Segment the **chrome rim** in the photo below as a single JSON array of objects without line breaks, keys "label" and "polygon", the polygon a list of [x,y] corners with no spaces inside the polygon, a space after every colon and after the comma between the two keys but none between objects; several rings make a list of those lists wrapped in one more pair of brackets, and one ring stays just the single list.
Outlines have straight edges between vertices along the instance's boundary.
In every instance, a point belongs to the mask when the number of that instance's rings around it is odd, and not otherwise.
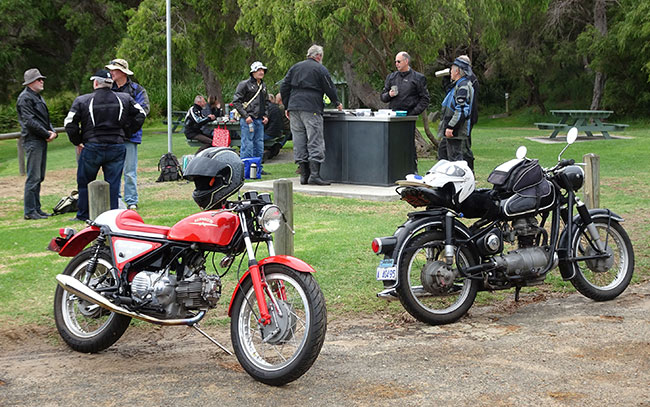
[{"label": "chrome rim", "polygon": [[[618,231],[614,228],[608,228],[606,224],[598,223],[594,223],[602,240],[607,237],[606,245],[607,251],[612,257],[608,260],[588,261],[579,261],[575,263],[578,268],[578,272],[583,276],[586,283],[595,288],[601,290],[607,290],[615,288],[625,279],[629,264],[630,258],[625,241]],[[583,230],[577,243],[577,255],[580,256],[590,255],[594,253],[585,234],[587,231]]]},{"label": "chrome rim", "polygon": [[[266,329],[262,330],[257,322],[259,311],[254,290],[252,286],[245,295],[243,310],[239,313],[238,326],[238,333],[243,351],[249,361],[259,368],[269,371],[274,371],[284,368],[297,358],[306,343],[311,319],[308,300],[306,294],[296,280],[284,274],[276,273],[265,276],[270,291],[283,313],[287,316],[274,329],[280,327],[280,331],[271,340],[263,341],[263,331],[270,332]],[[280,295],[282,285],[284,288],[285,295]],[[270,300],[269,302],[270,312],[273,312]],[[277,315],[272,314],[274,321]]]},{"label": "chrome rim", "polygon": [[[115,316],[115,314],[87,301],[82,299],[71,293],[64,290],[61,305],[63,318],[66,326],[70,331],[74,335],[81,338],[91,338],[101,333],[109,324]],[[114,280],[110,274],[112,265],[104,259],[99,258],[95,272],[91,277],[89,286],[93,287],[98,282],[100,278],[107,274],[110,275],[102,282],[102,286],[109,286],[114,284]],[[88,261],[84,261],[75,268],[71,274],[71,276],[78,280],[83,281],[85,277]]]}]

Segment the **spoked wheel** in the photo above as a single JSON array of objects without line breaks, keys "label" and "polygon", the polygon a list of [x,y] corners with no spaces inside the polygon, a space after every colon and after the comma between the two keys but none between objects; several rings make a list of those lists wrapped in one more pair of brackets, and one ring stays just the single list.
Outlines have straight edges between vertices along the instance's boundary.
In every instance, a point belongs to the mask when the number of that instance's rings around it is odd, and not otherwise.
[{"label": "spoked wheel", "polygon": [[[401,255],[398,271],[399,285],[396,290],[400,300],[407,312],[420,321],[433,325],[446,324],[455,322],[467,312],[473,303],[479,286],[477,281],[464,278],[457,272],[456,264],[450,269],[445,263],[443,254],[444,246],[444,234],[439,231],[421,233],[406,243]],[[456,258],[461,267],[465,268],[476,263],[466,249],[462,249]]]},{"label": "spoked wheel", "polygon": [[[95,353],[107,348],[117,341],[128,327],[132,318],[111,312],[78,297],[57,285],[54,302],[54,315],[57,328],[62,338],[72,349],[86,353]],[[90,287],[94,289],[105,287],[112,287],[116,285],[115,277],[111,270],[112,264],[109,254],[105,251],[101,251],[98,260],[98,264],[94,272],[86,282],[86,266],[91,259],[94,248],[91,247],[78,254],[68,265],[63,273],[83,282]]]},{"label": "spoked wheel", "polygon": [[[634,251],[629,237],[622,226],[617,221],[611,220],[609,226],[607,218],[593,221],[601,240],[605,245],[605,251],[608,257],[596,259],[578,260],[573,263],[575,274],[570,281],[578,291],[587,297],[597,301],[611,300],[621,294],[629,284],[633,274],[634,266]],[[598,254],[595,245],[586,228],[583,225],[573,239],[571,249],[571,256],[576,258],[594,256]]]},{"label": "spoked wheel", "polygon": [[[259,308],[250,277],[243,283],[233,305],[231,325],[231,338],[235,353],[242,367],[256,380],[271,385],[283,385],[297,379],[309,369],[316,359],[324,342],[326,330],[326,311],[324,297],[314,278],[310,275],[279,266],[267,265],[265,269],[265,280],[269,289],[266,293],[267,303],[272,319],[271,324],[263,326],[258,324]],[[273,295],[274,301],[270,300],[269,295]]]}]

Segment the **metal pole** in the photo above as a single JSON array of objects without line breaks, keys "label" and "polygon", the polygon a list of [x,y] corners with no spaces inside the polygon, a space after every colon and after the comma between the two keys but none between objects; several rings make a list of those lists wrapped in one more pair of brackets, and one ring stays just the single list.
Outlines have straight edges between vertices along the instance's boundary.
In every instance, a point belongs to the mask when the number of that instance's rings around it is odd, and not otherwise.
[{"label": "metal pole", "polygon": [[167,80],[167,123],[168,127],[167,131],[168,137],[168,152],[172,153],[172,87],[171,54],[171,0],[166,0],[166,44]]}]

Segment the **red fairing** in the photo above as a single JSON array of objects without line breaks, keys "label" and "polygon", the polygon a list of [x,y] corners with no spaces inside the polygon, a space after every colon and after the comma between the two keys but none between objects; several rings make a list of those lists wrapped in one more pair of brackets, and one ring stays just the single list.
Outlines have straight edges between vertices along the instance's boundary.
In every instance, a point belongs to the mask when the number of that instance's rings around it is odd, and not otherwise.
[{"label": "red fairing", "polygon": [[89,243],[96,239],[99,234],[100,230],[98,227],[90,226],[73,235],[71,239],[63,246],[59,252],[59,255],[65,257],[73,257],[83,250]]},{"label": "red fairing", "polygon": [[167,237],[171,240],[196,242],[224,246],[228,245],[232,240],[234,235],[240,226],[239,217],[231,212],[221,211],[208,211],[192,215],[176,223],[170,230]]},{"label": "red fairing", "polygon": [[[269,264],[280,264],[300,272],[306,272],[313,273],[316,271],[309,264],[295,257],[286,255],[278,255],[265,258],[258,262],[258,266],[263,270],[263,266]],[[228,316],[231,316],[231,311],[235,297],[239,290],[242,283],[249,277],[250,271],[246,271],[246,273],[242,276],[233,293],[231,299],[228,310]]]}]

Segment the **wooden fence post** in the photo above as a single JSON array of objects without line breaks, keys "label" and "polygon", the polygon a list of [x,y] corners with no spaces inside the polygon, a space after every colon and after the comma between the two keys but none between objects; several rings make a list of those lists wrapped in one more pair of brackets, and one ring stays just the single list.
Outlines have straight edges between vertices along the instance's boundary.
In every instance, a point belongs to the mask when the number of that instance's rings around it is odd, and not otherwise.
[{"label": "wooden fence post", "polygon": [[585,168],[584,199],[585,203],[589,209],[600,208],[600,198],[599,177],[600,167],[599,156],[592,153],[583,155],[583,160],[586,164]]},{"label": "wooden fence post", "polygon": [[285,216],[287,222],[282,224],[279,230],[275,234],[274,243],[276,254],[293,255],[294,251],[293,222],[293,185],[292,181],[285,179],[280,179],[273,182],[274,200],[275,204],[281,209]]},{"label": "wooden fence post", "polygon": [[110,210],[110,186],[105,180],[94,180],[88,184],[89,219],[95,220],[97,216],[106,211]]},{"label": "wooden fence post", "polygon": [[23,143],[23,138],[19,136],[17,139],[17,152],[18,158],[19,172],[21,176],[27,175],[26,174],[25,163],[25,159]]}]

